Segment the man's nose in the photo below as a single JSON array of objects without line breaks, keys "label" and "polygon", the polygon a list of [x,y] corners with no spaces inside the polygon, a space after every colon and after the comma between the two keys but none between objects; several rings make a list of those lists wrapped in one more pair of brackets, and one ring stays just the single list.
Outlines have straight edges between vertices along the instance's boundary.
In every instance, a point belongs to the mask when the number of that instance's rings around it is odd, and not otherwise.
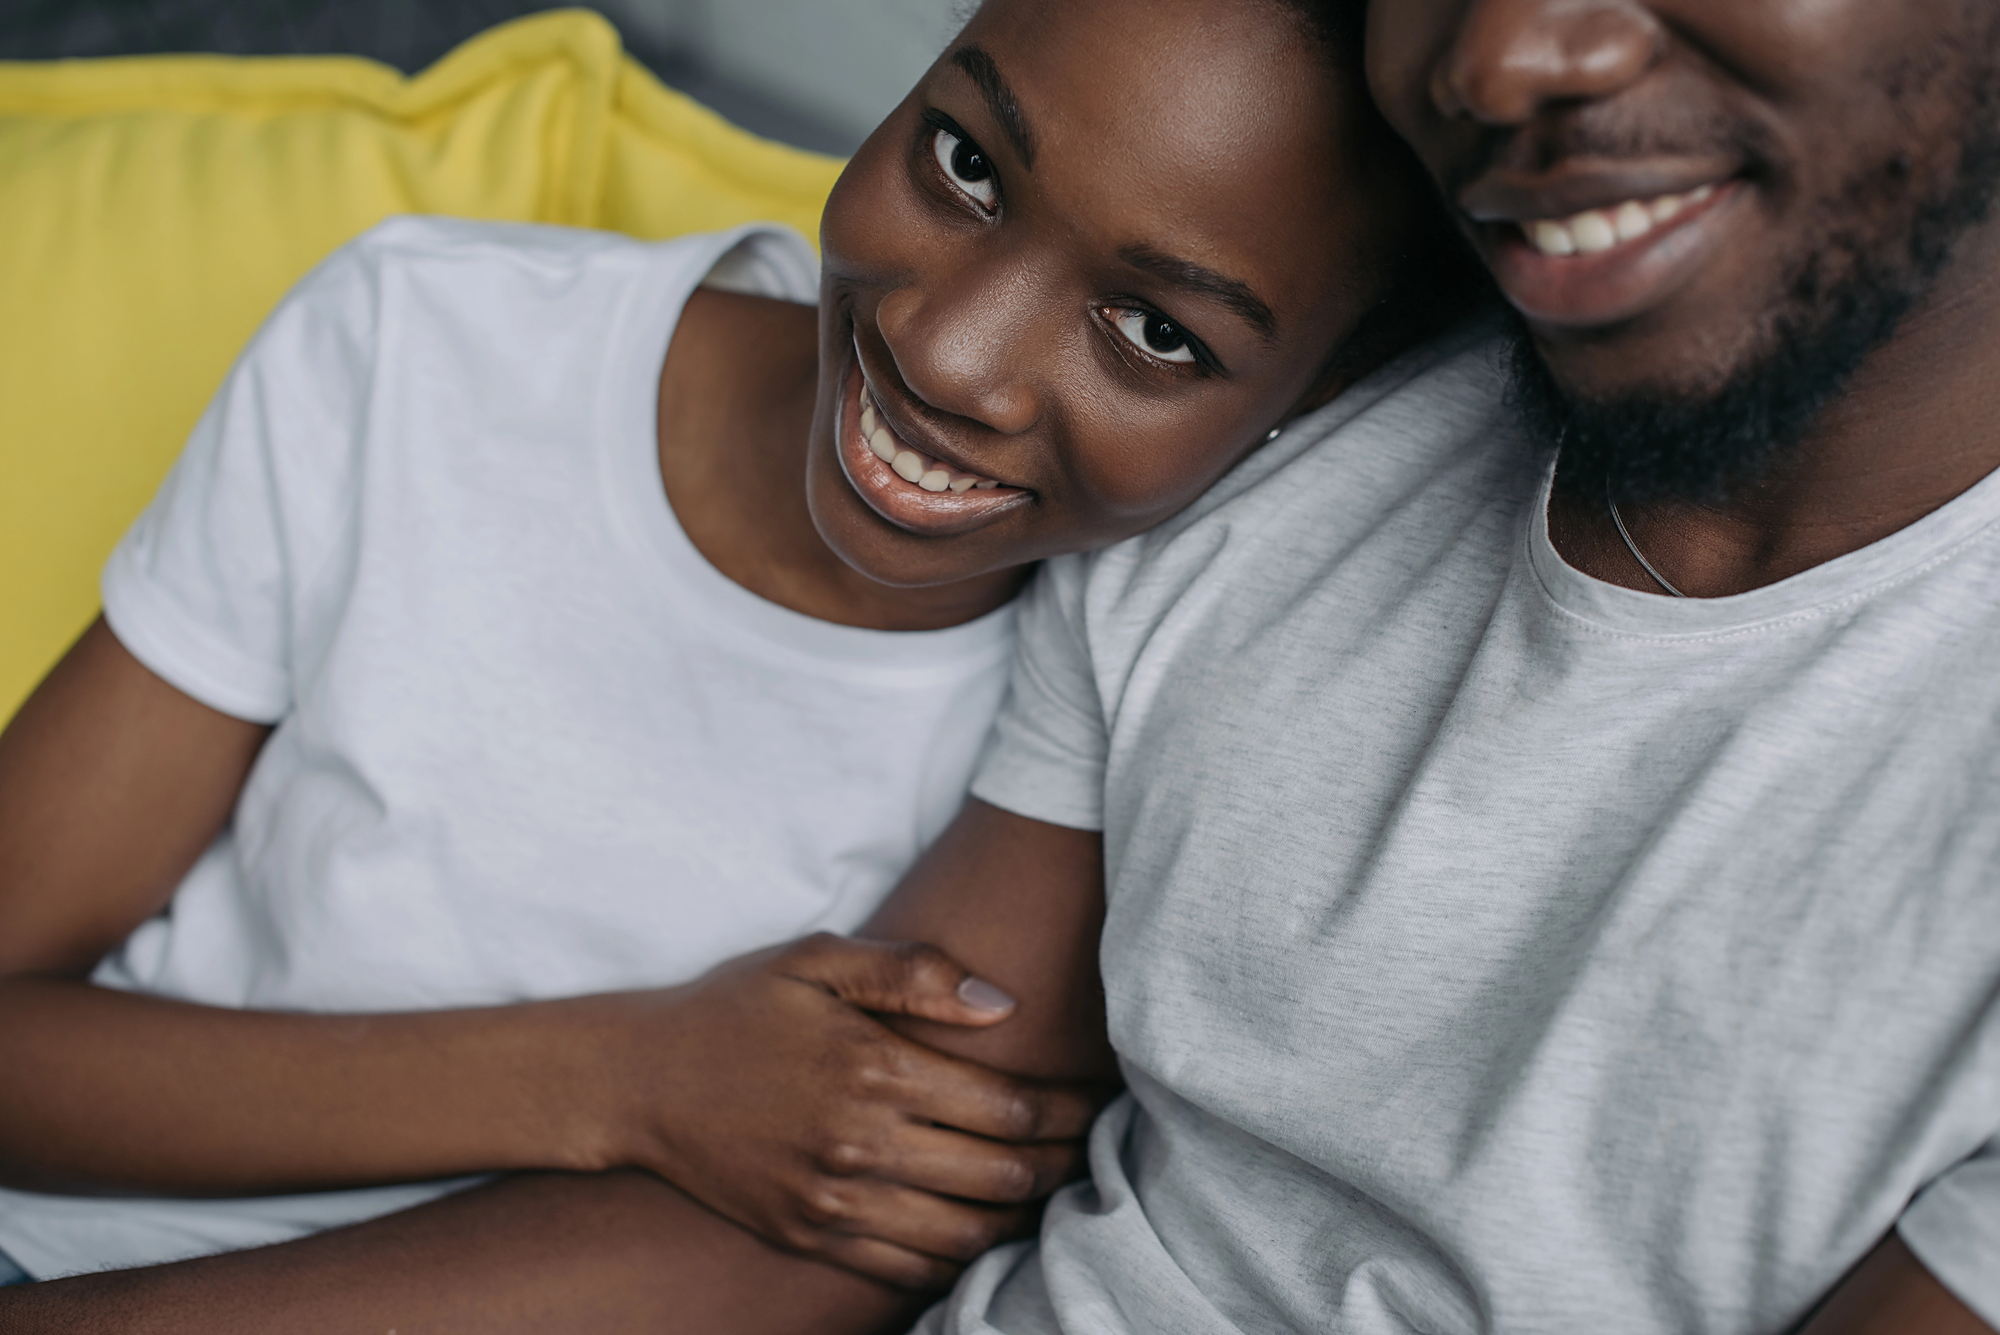
[{"label": "man's nose", "polygon": [[907,388],[936,411],[972,420],[1003,435],[1015,435],[1034,426],[1042,407],[1022,351],[1049,341],[1032,328],[1039,306],[1028,275],[1017,266],[967,267],[927,282],[902,287],[886,295],[877,310],[877,326]]},{"label": "man's nose", "polygon": [[1465,117],[1490,125],[1519,125],[1552,103],[1588,101],[1608,97],[1637,82],[1659,61],[1667,45],[1667,30],[1640,0],[1469,0],[1455,41],[1433,72],[1430,96],[1446,117]]}]

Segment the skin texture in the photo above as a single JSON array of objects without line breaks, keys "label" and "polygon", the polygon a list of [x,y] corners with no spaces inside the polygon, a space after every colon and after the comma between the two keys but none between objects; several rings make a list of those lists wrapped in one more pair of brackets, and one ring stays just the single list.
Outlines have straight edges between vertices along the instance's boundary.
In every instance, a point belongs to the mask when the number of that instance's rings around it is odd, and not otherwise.
[{"label": "skin texture", "polygon": [[[906,1288],[944,1283],[963,1260],[1033,1221],[1020,1207],[1078,1168],[1079,1134],[1108,1091],[1101,1040],[1045,1051],[1045,1024],[1073,1025],[1072,996],[1095,997],[1094,981],[1050,994],[1036,967],[1092,961],[1090,905],[1060,939],[1022,945],[1032,1002],[981,1009],[958,995],[967,970],[938,951],[817,939],[733,962],[684,987],[483,1010],[352,1017],[253,1014],[164,1002],[89,986],[93,962],[155,911],[226,820],[265,733],[205,708],[154,679],[101,624],[91,629],[0,738],[0,1067],[32,1074],[0,1108],[0,1180],[27,1187],[232,1195],[505,1170],[555,1170],[478,1190],[386,1222],[245,1256],[0,1294],[0,1328],[284,1328],[389,1311],[397,1328],[541,1328],[587,1276],[603,1281],[566,1328],[821,1328],[837,1308],[863,1329],[907,1315]],[[661,371],[660,462],[665,491],[696,545],[722,572],[772,601],[829,621],[894,630],[956,625],[1005,602],[1041,555],[1105,544],[1173,514],[1292,413],[1323,399],[1364,366],[1332,362],[1341,341],[1383,297],[1376,261],[1421,196],[1400,155],[1364,149],[1379,131],[1357,74],[1339,76],[1283,10],[1254,0],[995,0],[857,157],[828,208],[820,310],[708,291],[692,300]],[[850,437],[861,367],[897,432],[1013,490],[970,518],[895,494]],[[1002,886],[1095,884],[1096,840],[1064,833],[991,856],[968,885]],[[1119,331],[1132,314],[1177,322],[1208,354],[1206,366],[1161,359]],[[979,180],[957,180],[935,150],[941,121],[991,156]],[[1019,1075],[942,1054],[970,1030],[1013,1026],[1031,1041],[977,1050]],[[1238,285],[1233,305],[1183,280],[1193,265]],[[884,1022],[886,1014],[922,1019],[921,1045]]]},{"label": "skin texture", "polygon": [[[1532,331],[1539,354],[1564,390],[1586,396],[1701,391],[1757,358],[1787,306],[1786,278],[1811,260],[1844,263],[1839,230],[1872,244],[1908,233],[1916,201],[1955,171],[1964,137],[1963,92],[1993,48],[1990,5],[1943,0],[1884,6],[1871,0],[1397,0],[1372,14],[1368,70],[1380,106],[1422,158]],[[1939,507],[2000,465],[2000,441],[1989,390],[2000,364],[2000,229],[1989,220],[1961,235],[1934,288],[1817,422],[1788,468],[1716,505],[1658,501],[1625,514],[1640,548],[1686,593],[1714,597],[1766,585],[1883,538]],[[1853,1275],[1807,1328],[1810,1335],[1987,1330],[1891,1236]],[[1521,251],[1518,224],[1715,182],[1718,202],[1687,225],[1605,253],[1571,273]],[[1651,593],[1659,589],[1619,541],[1601,498],[1557,489],[1549,535],[1566,560],[1595,577]]]},{"label": "skin texture", "polygon": [[[1564,389],[1590,396],[1709,388],[1759,355],[1786,306],[1786,282],[1816,255],[1840,270],[1842,235],[1874,243],[1907,230],[1914,203],[1956,168],[1964,85],[1992,22],[1989,6],[1970,0],[1884,5],[1858,0],[1413,0],[1377,9],[1370,35],[1370,76],[1382,108],[1438,179],[1466,230],[1527,318],[1539,353]],[[1666,500],[1629,507],[1625,517],[1641,549],[1684,592],[1713,597],[1766,585],[1873,542],[1921,518],[2000,465],[2000,443],[1986,393],[2000,350],[1995,228],[1989,222],[1962,236],[1929,296],[1862,368],[1782,472],[1715,505]],[[1519,222],[1713,182],[1727,187],[1706,213],[1634,253],[1608,252],[1585,279],[1551,280],[1515,241]],[[1658,591],[1620,542],[1599,497],[1562,493],[1551,515],[1551,537],[1572,565],[1613,583]]]}]

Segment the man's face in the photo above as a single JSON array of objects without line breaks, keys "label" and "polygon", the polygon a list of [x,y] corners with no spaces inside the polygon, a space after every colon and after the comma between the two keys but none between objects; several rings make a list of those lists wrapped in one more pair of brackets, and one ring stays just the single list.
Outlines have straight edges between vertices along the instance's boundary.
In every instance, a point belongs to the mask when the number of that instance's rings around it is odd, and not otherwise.
[{"label": "man's face", "polygon": [[1987,215],[2000,160],[2000,5],[1984,0],[1377,0],[1371,12],[1370,79],[1382,108],[1428,165],[1533,337],[1519,388],[1532,423],[1548,434],[1565,434],[1563,474],[1574,484],[1608,486],[1623,497],[1714,497],[1780,463],[1864,360],[1926,292],[1964,232]]}]

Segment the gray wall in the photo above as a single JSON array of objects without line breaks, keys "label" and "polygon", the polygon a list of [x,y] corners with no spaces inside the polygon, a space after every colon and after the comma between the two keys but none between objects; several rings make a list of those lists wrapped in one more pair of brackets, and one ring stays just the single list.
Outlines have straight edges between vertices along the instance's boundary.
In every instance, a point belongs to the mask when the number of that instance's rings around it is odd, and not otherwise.
[{"label": "gray wall", "polygon": [[522,13],[567,2],[593,4],[618,24],[630,49],[664,78],[757,133],[823,151],[848,154],[902,96],[952,35],[972,0],[0,0],[0,59],[106,56],[169,51],[216,51],[242,54],[347,53],[366,55],[414,72],[479,30]]},{"label": "gray wall", "polygon": [[596,0],[621,25],[636,52],[649,59],[668,78],[750,128],[828,151],[849,153],[903,96],[955,33],[969,0]]}]

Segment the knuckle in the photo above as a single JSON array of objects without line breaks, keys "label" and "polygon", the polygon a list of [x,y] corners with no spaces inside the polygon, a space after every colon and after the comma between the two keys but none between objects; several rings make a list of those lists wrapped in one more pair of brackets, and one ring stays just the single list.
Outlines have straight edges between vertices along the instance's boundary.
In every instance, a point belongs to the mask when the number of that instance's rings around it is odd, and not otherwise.
[{"label": "knuckle", "polygon": [[894,957],[900,962],[906,975],[913,981],[943,981],[946,975],[957,973],[956,969],[943,951],[930,944],[922,942],[900,942],[893,949]]},{"label": "knuckle", "polygon": [[922,1293],[941,1289],[950,1285],[956,1277],[958,1266],[939,1259],[917,1253],[899,1251],[896,1255],[884,1261],[881,1270],[883,1278],[897,1287],[915,1293]]},{"label": "knuckle", "polygon": [[872,1099],[882,1097],[886,1092],[907,1084],[912,1077],[912,1063],[910,1054],[897,1047],[885,1045],[871,1052],[856,1072],[858,1087]]},{"label": "knuckle", "polygon": [[808,1223],[795,1219],[787,1219],[767,1233],[781,1248],[795,1253],[806,1254],[821,1251],[823,1244],[820,1230]]},{"label": "knuckle", "polygon": [[829,958],[834,952],[839,939],[829,932],[820,931],[799,939],[784,949],[784,958],[794,962],[804,964],[815,964]]},{"label": "knuckle", "polygon": [[1017,1202],[1028,1200],[1042,1194],[1043,1186],[1041,1176],[1030,1162],[1020,1157],[1009,1157],[996,1163],[993,1176],[993,1199],[1000,1201]]},{"label": "knuckle", "polygon": [[996,1221],[980,1217],[965,1219],[951,1229],[946,1238],[947,1250],[945,1254],[957,1260],[970,1261],[985,1252],[997,1241],[1002,1229]]},{"label": "knuckle", "polygon": [[841,1221],[845,1214],[845,1201],[838,1191],[828,1185],[819,1185],[808,1189],[801,1195],[798,1206],[801,1217],[816,1230],[824,1229]]},{"label": "knuckle", "polygon": [[1023,1093],[1015,1092],[1002,1095],[998,1108],[999,1120],[1003,1128],[1003,1138],[1018,1141],[1026,1141],[1040,1138],[1042,1122],[1040,1107],[1034,1099]]},{"label": "knuckle", "polygon": [[823,1150],[820,1156],[822,1164],[828,1171],[843,1175],[854,1175],[864,1173],[876,1166],[876,1156],[872,1150],[852,1139],[843,1139],[834,1142]]}]

